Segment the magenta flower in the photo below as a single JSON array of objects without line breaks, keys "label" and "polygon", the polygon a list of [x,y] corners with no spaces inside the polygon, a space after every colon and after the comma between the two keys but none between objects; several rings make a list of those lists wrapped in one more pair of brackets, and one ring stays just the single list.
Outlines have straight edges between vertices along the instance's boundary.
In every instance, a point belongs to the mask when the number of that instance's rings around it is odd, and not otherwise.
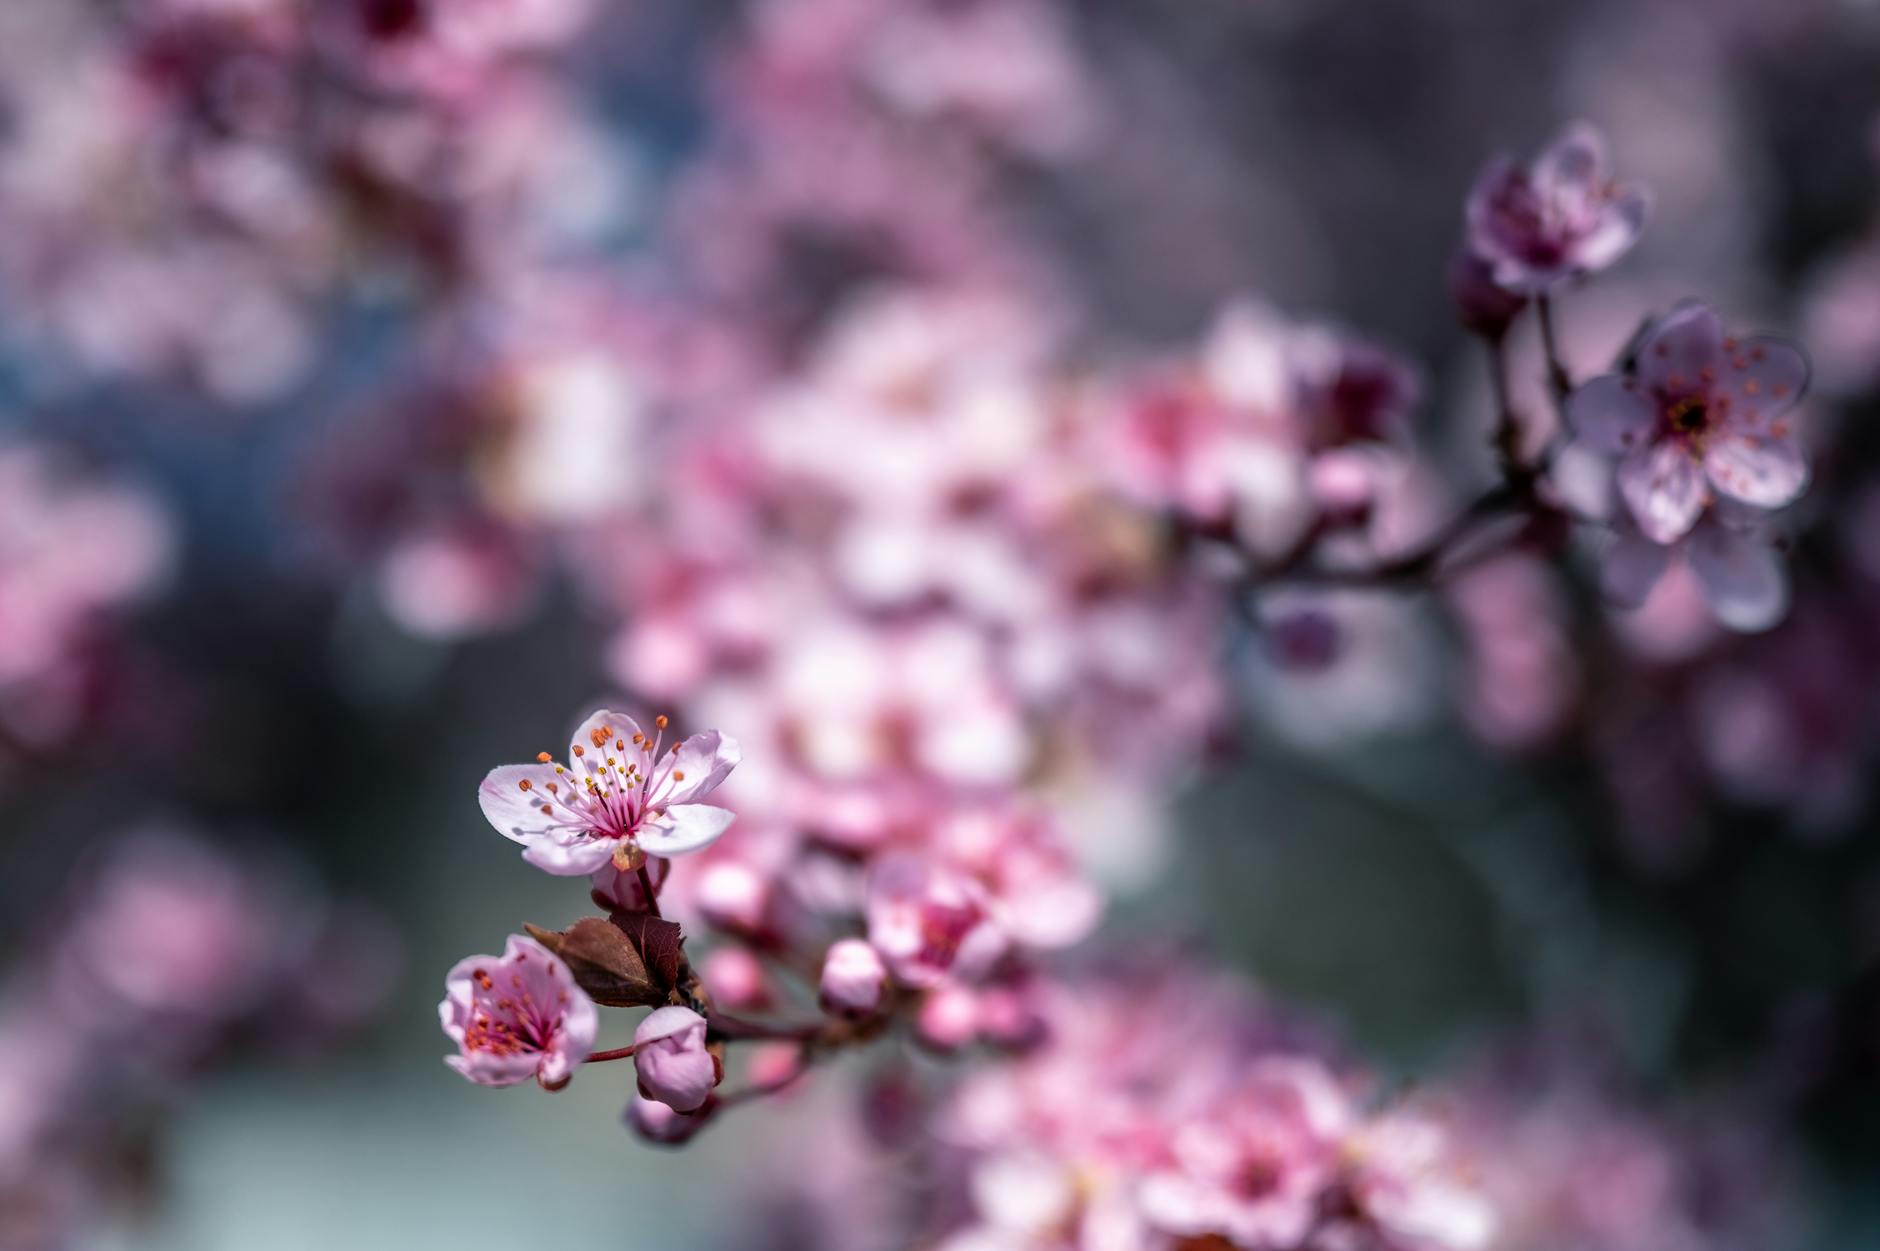
[{"label": "magenta flower", "polygon": [[1628,251],[1641,233],[1649,204],[1642,189],[1612,181],[1604,138],[1590,124],[1573,123],[1527,167],[1501,156],[1488,165],[1476,182],[1467,202],[1467,246],[1490,266],[1491,279],[1508,290],[1528,295],[1539,294],[1567,279],[1607,268]]},{"label": "magenta flower", "polygon": [[1657,322],[1641,342],[1632,371],[1592,379],[1568,397],[1565,413],[1577,440],[1618,459],[1616,485],[1641,534],[1655,543],[1670,544],[1689,533],[1713,497],[1721,496],[1756,509],[1779,508],[1801,495],[1808,471],[1786,415],[1808,385],[1808,361],[1795,345],[1771,336],[1740,340],[1726,336],[1714,311],[1698,302],[1684,302]]},{"label": "magenta flower", "polygon": [[646,735],[632,718],[604,710],[592,714],[576,733],[566,767],[542,752],[536,764],[504,766],[490,772],[478,790],[481,810],[501,834],[524,846],[523,859],[557,876],[592,875],[610,865],[622,871],[637,867],[637,853],[669,857],[699,850],[715,841],[734,820],[731,811],[695,802],[715,789],[741,760],[737,742],[712,730],[692,736],[662,754],[665,717],[657,718],[655,735]]},{"label": "magenta flower", "polygon": [[864,1018],[877,1010],[883,997],[887,972],[881,957],[869,943],[861,939],[847,938],[834,943],[825,956],[820,979],[820,1003],[826,1012]]},{"label": "magenta flower", "polygon": [[511,1086],[534,1076],[546,1089],[557,1089],[569,1082],[574,1068],[588,1057],[598,1030],[598,1010],[562,961],[531,938],[511,935],[502,958],[475,955],[457,963],[447,977],[447,994],[439,1008],[443,1030],[458,1044],[459,1054],[445,1058],[447,1064],[472,1082],[492,1087]]},{"label": "magenta flower", "polygon": [[718,1060],[706,1047],[707,1024],[703,1016],[686,1007],[668,1006],[651,1012],[636,1029],[634,1059],[642,1095],[681,1113],[692,1113],[703,1105],[722,1076]]}]

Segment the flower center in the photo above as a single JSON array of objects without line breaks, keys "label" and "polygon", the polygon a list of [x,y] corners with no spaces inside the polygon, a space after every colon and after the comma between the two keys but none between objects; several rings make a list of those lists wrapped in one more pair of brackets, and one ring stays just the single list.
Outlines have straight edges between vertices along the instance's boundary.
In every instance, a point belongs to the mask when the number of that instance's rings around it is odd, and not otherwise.
[{"label": "flower center", "polygon": [[1707,406],[1702,398],[1693,396],[1677,401],[1667,410],[1666,417],[1673,431],[1688,435],[1698,434],[1707,428],[1708,420]]}]

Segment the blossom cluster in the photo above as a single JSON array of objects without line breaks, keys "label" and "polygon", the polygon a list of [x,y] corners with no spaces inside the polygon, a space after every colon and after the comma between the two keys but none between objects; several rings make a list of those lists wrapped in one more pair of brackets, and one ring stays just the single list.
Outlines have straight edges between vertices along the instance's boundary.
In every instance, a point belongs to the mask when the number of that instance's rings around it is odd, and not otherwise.
[{"label": "blossom cluster", "polygon": [[14,743],[28,749],[65,739],[88,718],[98,702],[99,675],[108,670],[113,616],[156,588],[170,564],[173,543],[172,524],[162,505],[147,490],[89,473],[48,445],[18,441],[0,444],[0,622],[0,744]]},{"label": "blossom cluster", "polygon": [[[1155,75],[1132,42],[1056,0],[769,0],[708,8],[712,63],[670,118],[622,123],[634,100],[586,90],[628,7],[583,0],[12,0],[0,20],[0,321],[37,396],[125,383],[251,414],[283,400],[315,408],[279,492],[344,624],[423,657],[575,607],[586,649],[565,667],[669,716],[595,710],[560,744],[490,771],[477,792],[488,825],[598,910],[559,929],[532,925],[448,970],[438,1019],[463,1079],[606,1099],[640,1139],[674,1147],[850,1052],[881,1066],[858,1123],[933,1151],[921,1202],[873,1245],[1100,1251],[1691,1251],[1726,1244],[1696,1136],[1601,1089],[1464,1067],[1408,1095],[1180,949],[1103,970],[1074,954],[1174,851],[1174,799],[1261,734],[1315,750],[1453,713],[1483,743],[1594,768],[1653,867],[1689,861],[1683,833],[1707,801],[1786,809],[1811,829],[1844,825],[1868,797],[1880,484],[1842,484],[1820,451],[1809,356],[1783,336],[1752,332],[1741,289],[1668,304],[1622,285],[1658,210],[1589,124],[1574,123],[1530,160],[1495,158],[1461,196],[1447,294],[1487,372],[1463,383],[1354,327],[1214,283],[1160,336],[1153,290],[1074,229],[1036,229],[1072,202],[1101,236],[1111,155],[1167,201],[1223,172],[1208,135],[1145,155],[1122,125]],[[190,844],[128,841],[81,891],[74,922],[0,989],[0,1217],[48,1245],[112,1185],[122,1128],[239,1040],[297,1045],[366,1011],[332,968],[361,931]],[[120,611],[161,583],[178,525],[147,491],[68,470],[50,442],[0,446],[0,750],[86,750]],[[1823,279],[1810,335],[1836,388],[1880,345],[1871,255]],[[641,140],[671,172],[639,219],[632,167]],[[627,1061],[634,1077],[612,1093],[583,1066]],[[1808,512],[1839,504],[1846,531],[1823,541]],[[645,1011],[613,1039],[604,1009]],[[1476,455],[1440,455],[1455,430]]]},{"label": "blossom cluster", "polygon": [[30,945],[30,958],[0,981],[0,1244],[22,1247],[74,1246],[109,1229],[116,1210],[135,1199],[145,1138],[203,1075],[237,1055],[309,1056],[342,1041],[373,1015],[396,979],[397,942],[382,921],[361,906],[315,894],[286,876],[238,857],[194,835],[150,827],[126,832],[111,843],[109,854],[79,868],[62,909],[46,917]]}]

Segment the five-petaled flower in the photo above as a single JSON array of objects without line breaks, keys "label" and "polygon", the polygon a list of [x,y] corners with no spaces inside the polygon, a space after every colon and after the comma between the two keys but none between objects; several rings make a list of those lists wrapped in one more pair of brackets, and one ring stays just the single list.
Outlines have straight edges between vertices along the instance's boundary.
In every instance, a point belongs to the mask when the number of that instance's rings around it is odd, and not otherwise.
[{"label": "five-petaled flower", "polygon": [[1612,181],[1604,138],[1590,124],[1573,123],[1527,167],[1503,156],[1490,163],[1475,183],[1467,203],[1467,246],[1487,264],[1494,283],[1522,295],[1540,295],[1564,281],[1609,267],[1631,247],[1643,229],[1648,206],[1646,194],[1637,187]]},{"label": "five-petaled flower", "polygon": [[622,871],[640,868],[640,855],[675,856],[698,850],[717,840],[734,818],[729,810],[697,802],[721,783],[741,759],[737,742],[713,730],[701,733],[664,748],[665,717],[660,716],[650,736],[630,717],[603,709],[590,716],[575,733],[567,765],[557,763],[544,751],[534,764],[504,766],[489,772],[478,791],[482,811],[500,833],[524,846],[523,859],[557,876],[589,875],[610,865]]},{"label": "five-petaled flower", "polygon": [[1753,509],[1774,509],[1794,501],[1806,486],[1807,468],[1787,415],[1806,387],[1809,369],[1803,353],[1790,342],[1771,337],[1737,339],[1726,335],[1715,312],[1703,304],[1685,301],[1653,325],[1640,343],[1632,370],[1594,378],[1567,398],[1566,416],[1579,442],[1617,458],[1617,489],[1642,536],[1658,544],[1672,544],[1691,532],[1706,508],[1718,496]]},{"label": "five-petaled flower", "polygon": [[491,1087],[510,1086],[533,1077],[547,1089],[558,1089],[570,1080],[574,1068],[589,1056],[598,1028],[598,1010],[562,961],[531,938],[510,936],[503,957],[471,956],[457,963],[446,978],[447,993],[439,1008],[443,1031],[458,1044],[459,1054],[446,1057],[447,1064],[472,1082]]}]

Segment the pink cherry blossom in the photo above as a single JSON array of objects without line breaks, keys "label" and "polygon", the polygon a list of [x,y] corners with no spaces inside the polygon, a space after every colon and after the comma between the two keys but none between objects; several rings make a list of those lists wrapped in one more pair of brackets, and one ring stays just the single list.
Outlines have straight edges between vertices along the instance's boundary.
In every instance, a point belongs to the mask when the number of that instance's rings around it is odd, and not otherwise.
[{"label": "pink cherry blossom", "polygon": [[667,1006],[650,1013],[636,1028],[634,1060],[643,1097],[659,1101],[679,1113],[693,1113],[703,1106],[722,1075],[718,1059],[706,1048],[706,1019],[685,1006]]},{"label": "pink cherry blossom", "polygon": [[869,877],[867,902],[868,940],[897,981],[913,987],[934,987],[952,976],[971,977],[987,969],[1005,949],[1006,939],[992,920],[982,887],[964,875],[902,852],[878,859]]},{"label": "pink cherry blossom", "polygon": [[631,717],[603,709],[591,715],[575,733],[567,765],[557,764],[544,751],[536,764],[505,766],[491,771],[478,790],[483,812],[500,833],[524,846],[523,859],[558,877],[594,874],[611,864],[622,871],[633,867],[636,853],[669,857],[694,852],[713,843],[730,825],[734,815],[728,810],[696,802],[715,789],[741,760],[737,742],[712,730],[697,734],[664,750],[665,717],[659,717],[655,733],[647,735]]},{"label": "pink cherry blossom", "polygon": [[1808,386],[1808,362],[1797,347],[1774,337],[1739,339],[1726,335],[1714,310],[1688,301],[1655,323],[1639,345],[1633,370],[1595,378],[1573,392],[1565,407],[1575,438],[1592,449],[1617,458],[1616,480],[1620,496],[1640,532],[1654,543],[1671,544],[1690,532],[1707,505],[1718,496],[1754,509],[1775,509],[1796,500],[1807,484],[1807,468],[1788,413]]},{"label": "pink cherry blossom", "polygon": [[1347,1186],[1352,1203],[1366,1224],[1382,1233],[1385,1245],[1405,1251],[1475,1251],[1490,1244],[1496,1230],[1496,1211],[1485,1195],[1468,1182],[1449,1129],[1435,1117],[1400,1108],[1374,1118],[1346,1140],[1344,1151],[1350,1162]]},{"label": "pink cherry blossom", "polygon": [[1541,294],[1566,280],[1609,267],[1629,250],[1641,233],[1647,213],[1647,198],[1640,189],[1612,181],[1604,138],[1592,127],[1581,122],[1567,128],[1532,164],[1524,167],[1505,157],[1494,160],[1478,178],[1467,204],[1468,246],[1489,265],[1492,280],[1520,294]]},{"label": "pink cherry blossom", "polygon": [[863,940],[850,938],[837,941],[825,955],[819,982],[819,1000],[826,1012],[859,1017],[873,1013],[882,1001],[886,985],[887,969],[880,956],[870,944]]},{"label": "pink cherry blossom", "polygon": [[1152,1222],[1173,1233],[1193,1235],[1221,1234],[1240,1247],[1288,1247],[1302,1241],[1319,1213],[1319,1198],[1338,1168],[1340,1143],[1353,1118],[1347,1097],[1331,1074],[1315,1061],[1270,1058],[1253,1067],[1215,1116],[1176,1127],[1171,1145],[1174,1165],[1146,1179],[1142,1203]]},{"label": "pink cherry blossom", "polygon": [[598,1010],[563,962],[531,938],[511,935],[502,957],[471,956],[455,965],[446,979],[447,995],[438,1008],[444,1031],[458,1044],[459,1054],[445,1058],[447,1064],[472,1082],[493,1087],[511,1086],[533,1077],[548,1090],[563,1087],[590,1052],[598,1030]]}]

